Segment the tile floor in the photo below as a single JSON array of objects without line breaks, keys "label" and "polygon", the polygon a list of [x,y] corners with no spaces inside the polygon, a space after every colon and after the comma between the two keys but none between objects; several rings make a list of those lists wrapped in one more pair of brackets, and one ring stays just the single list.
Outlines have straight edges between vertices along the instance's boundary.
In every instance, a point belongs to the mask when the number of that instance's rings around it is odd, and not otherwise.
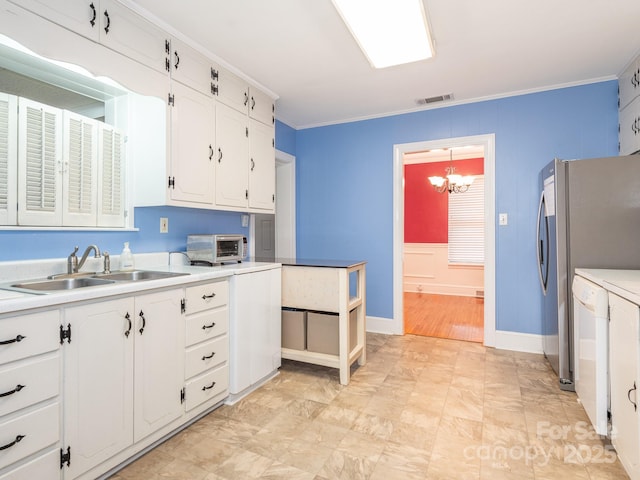
[{"label": "tile floor", "polygon": [[361,479],[382,480],[490,479],[583,480],[628,479],[613,451],[588,429],[588,420],[574,393],[562,392],[544,356],[491,349],[473,343],[407,335],[402,337],[368,334],[368,364],[356,369],[348,386],[339,386],[337,370],[284,360],[280,375],[234,405],[221,407],[114,475],[111,480],[139,479],[232,480],[240,479],[307,480]]}]

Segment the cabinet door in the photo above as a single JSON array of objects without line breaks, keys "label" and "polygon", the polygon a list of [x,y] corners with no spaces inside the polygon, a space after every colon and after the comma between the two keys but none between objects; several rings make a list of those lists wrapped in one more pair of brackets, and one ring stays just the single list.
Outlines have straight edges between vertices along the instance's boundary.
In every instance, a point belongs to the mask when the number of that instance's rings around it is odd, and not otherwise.
[{"label": "cabinet door", "polygon": [[98,18],[101,23],[100,34],[100,42],[108,47],[158,71],[168,73],[166,66],[167,55],[165,47],[168,37],[165,32],[116,0],[101,0]]},{"label": "cabinet door", "polygon": [[248,104],[249,100],[248,85],[246,81],[223,67],[218,66],[214,66],[214,76],[217,77],[217,89],[215,95],[218,101],[242,113],[247,114]]},{"label": "cabinet door", "polygon": [[64,444],[64,448],[70,447],[73,454],[69,467],[65,467],[65,477],[75,478],[133,443],[133,368],[134,332],[131,324],[134,314],[134,306],[132,297],[67,308],[64,313],[66,324],[71,327],[71,341],[64,344]]},{"label": "cabinet door", "polygon": [[250,120],[249,140],[250,148],[249,195],[249,207],[253,209],[258,209],[273,212],[275,209],[275,160],[274,131],[273,127],[266,125],[255,120]]},{"label": "cabinet door", "polygon": [[99,0],[57,0],[53,2],[49,0],[8,0],[42,17],[59,25],[95,41],[99,40]]},{"label": "cabinet door", "polygon": [[628,155],[640,150],[640,97],[636,97],[632,102],[621,110],[619,114],[619,151],[620,155]]},{"label": "cabinet door", "polygon": [[18,225],[62,225],[62,110],[23,98],[19,98],[18,147]]},{"label": "cabinet door", "polygon": [[0,225],[15,225],[17,221],[17,124],[18,119],[17,98],[16,96],[0,93],[0,145],[4,147],[0,149]]},{"label": "cabinet door", "polygon": [[97,196],[97,225],[104,227],[125,227],[125,204],[124,137],[123,133],[107,125],[100,125],[98,140],[98,166],[99,176]]},{"label": "cabinet door", "polygon": [[248,154],[249,150],[247,116],[244,114],[218,103],[216,107],[216,136],[217,146],[215,154],[215,179],[216,185],[215,190],[216,204],[220,206],[247,207],[248,203]]},{"label": "cabinet door", "polygon": [[181,312],[182,289],[176,289],[136,297],[135,308],[135,382],[134,435],[135,441],[139,441],[159,428],[180,417],[183,411],[180,393],[184,383],[184,323]]},{"label": "cabinet door", "polygon": [[640,311],[638,306],[628,301],[610,293],[609,297],[610,313],[610,338],[609,342],[610,366],[612,442],[622,463],[633,478],[632,472],[640,472],[640,429],[638,413],[635,408],[640,398],[638,394],[638,369],[640,337],[639,333]]},{"label": "cabinet door", "polygon": [[619,108],[621,109],[628,105],[630,102],[640,94],[640,59],[635,59],[622,74],[619,79]]},{"label": "cabinet door", "polygon": [[96,121],[68,111],[63,111],[63,226],[96,226],[97,217],[98,155],[98,125]]},{"label": "cabinet door", "polygon": [[208,58],[183,42],[175,38],[171,40],[170,49],[170,59],[171,77],[172,81],[177,81],[209,96],[212,96],[212,88],[211,63]]},{"label": "cabinet door", "polygon": [[173,94],[173,105],[170,109],[171,119],[171,176],[174,183],[170,191],[171,200],[201,203],[212,207],[214,198],[214,173],[215,121],[215,102],[203,94],[175,82],[172,86]]},{"label": "cabinet door", "polygon": [[250,87],[249,90],[250,94],[249,103],[249,113],[250,117],[270,126],[275,125],[275,105],[273,100],[265,93],[254,87]]}]

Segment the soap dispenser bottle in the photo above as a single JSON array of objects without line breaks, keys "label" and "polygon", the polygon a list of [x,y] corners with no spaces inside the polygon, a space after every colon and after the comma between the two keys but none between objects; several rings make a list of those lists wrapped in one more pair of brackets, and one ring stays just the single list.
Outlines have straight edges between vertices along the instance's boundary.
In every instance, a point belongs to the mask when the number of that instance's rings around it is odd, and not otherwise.
[{"label": "soap dispenser bottle", "polygon": [[129,247],[129,242],[125,242],[124,247],[120,256],[120,269],[123,271],[127,271],[134,270],[134,261],[132,253]]}]

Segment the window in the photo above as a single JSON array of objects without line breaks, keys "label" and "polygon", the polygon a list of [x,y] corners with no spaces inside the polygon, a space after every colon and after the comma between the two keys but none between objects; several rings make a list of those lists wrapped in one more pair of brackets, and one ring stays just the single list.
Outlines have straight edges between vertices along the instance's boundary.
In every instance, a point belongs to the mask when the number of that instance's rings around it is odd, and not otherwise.
[{"label": "window", "polygon": [[448,219],[448,260],[450,264],[471,264],[484,265],[484,175],[476,175],[473,183],[465,193],[448,193],[449,199],[448,204],[449,208]]}]

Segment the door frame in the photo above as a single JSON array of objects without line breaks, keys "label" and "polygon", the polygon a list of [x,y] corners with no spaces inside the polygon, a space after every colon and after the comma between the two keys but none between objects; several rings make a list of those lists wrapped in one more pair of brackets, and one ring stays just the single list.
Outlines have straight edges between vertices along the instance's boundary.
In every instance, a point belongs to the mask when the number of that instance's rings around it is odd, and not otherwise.
[{"label": "door frame", "polygon": [[474,136],[447,138],[394,145],[393,168],[393,274],[393,318],[392,333],[404,335],[403,283],[404,231],[404,154],[415,151],[448,148],[457,148],[469,145],[482,145],[484,149],[485,203],[485,250],[484,283],[485,294],[484,303],[484,346],[495,346],[496,328],[495,304],[496,302],[495,273],[496,268],[495,237],[495,134],[486,134]]},{"label": "door frame", "polygon": [[276,254],[276,258],[285,258],[296,259],[296,160],[295,156],[276,149],[276,195],[275,218],[275,232],[276,240],[275,244]]}]

